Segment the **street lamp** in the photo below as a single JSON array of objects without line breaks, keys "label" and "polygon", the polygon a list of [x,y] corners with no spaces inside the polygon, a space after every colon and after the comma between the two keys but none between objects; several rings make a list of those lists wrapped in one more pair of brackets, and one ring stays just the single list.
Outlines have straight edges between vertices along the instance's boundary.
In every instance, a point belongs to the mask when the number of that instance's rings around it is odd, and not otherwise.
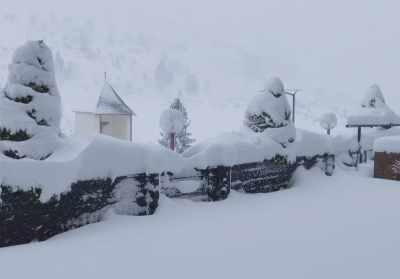
[{"label": "street lamp", "polygon": [[[295,94],[300,91],[302,90],[300,89],[286,89],[285,92],[286,94],[291,95],[293,100],[292,111],[292,118],[294,124],[295,118]],[[289,91],[293,92],[294,93],[286,92]]]}]

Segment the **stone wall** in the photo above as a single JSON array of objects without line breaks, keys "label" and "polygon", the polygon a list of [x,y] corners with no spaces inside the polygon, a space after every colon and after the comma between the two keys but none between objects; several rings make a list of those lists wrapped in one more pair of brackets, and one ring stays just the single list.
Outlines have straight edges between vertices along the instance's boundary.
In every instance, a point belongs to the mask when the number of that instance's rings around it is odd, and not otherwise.
[{"label": "stone wall", "polygon": [[6,185],[1,185],[2,191],[0,197],[2,201],[0,205],[0,247],[29,243],[33,241],[42,241],[60,233],[92,223],[100,221],[107,210],[113,207],[116,214],[137,215],[150,215],[154,213],[158,205],[159,193],[158,174],[147,175],[143,173],[129,176],[119,177],[113,181],[109,178],[79,181],[71,185],[71,190],[62,194],[58,197],[54,196],[47,202],[41,202],[39,198],[42,190],[38,188],[34,188],[29,191],[16,190]]},{"label": "stone wall", "polygon": [[385,179],[394,180],[400,181],[400,153],[375,152],[374,165],[374,177],[377,178]]}]

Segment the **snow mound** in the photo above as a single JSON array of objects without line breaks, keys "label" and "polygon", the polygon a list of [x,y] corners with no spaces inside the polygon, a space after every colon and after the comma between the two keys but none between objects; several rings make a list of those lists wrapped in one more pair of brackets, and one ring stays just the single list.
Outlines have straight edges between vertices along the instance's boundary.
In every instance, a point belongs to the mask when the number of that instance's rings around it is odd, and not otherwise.
[{"label": "snow mound", "polygon": [[348,117],[347,121],[347,125],[380,125],[384,126],[392,124],[400,124],[400,116],[398,115],[383,102],[379,99],[376,98],[375,107],[370,107],[360,108],[356,113],[356,115]]},{"label": "snow mound", "polygon": [[186,123],[185,117],[181,111],[174,109],[166,109],[161,113],[159,124],[161,128],[165,134],[178,134],[183,130]]},{"label": "snow mound", "polygon": [[400,153],[400,136],[389,136],[387,137],[383,137],[375,140],[374,142],[373,149],[374,147],[374,152],[379,152],[396,153]]},{"label": "snow mound", "polygon": [[113,180],[119,176],[124,176],[142,173],[159,173],[163,171],[178,172],[182,169],[182,158],[176,153],[163,147],[136,143],[116,139],[108,136],[95,134],[86,134],[76,139],[62,135],[61,139],[62,145],[50,157],[43,161],[28,159],[13,160],[8,158],[0,157],[0,184],[9,186],[27,191],[34,187],[42,188],[41,201],[45,202],[54,195],[58,196],[61,193],[69,190],[72,183],[81,180],[88,180],[109,177]]},{"label": "snow mound", "polygon": [[385,100],[383,95],[379,87],[379,86],[374,84],[369,89],[361,102],[361,106],[364,107],[371,107],[373,108],[379,106],[379,103],[377,103],[377,99],[381,101],[381,103],[385,103]]},{"label": "snow mound", "polygon": [[337,123],[337,119],[335,113],[331,112],[327,112],[329,113],[324,113],[320,116],[319,121],[321,127],[325,129],[332,129],[336,127]]},{"label": "snow mound", "polygon": [[320,155],[327,154],[335,154],[335,145],[332,137],[324,134],[320,134],[305,130],[301,129],[296,129],[296,144],[297,148],[296,152],[297,156],[305,156],[310,157],[314,156],[318,154]]},{"label": "snow mound", "polygon": [[184,163],[185,168],[205,168],[211,166],[230,166],[247,163],[258,162],[271,159],[277,155],[288,155],[288,159],[293,161],[294,157],[290,157],[290,149],[285,149],[278,143],[265,136],[262,141],[252,142],[246,138],[241,134],[233,132],[224,132],[216,135],[200,143],[195,145],[183,153]]},{"label": "snow mound", "polygon": [[284,87],[283,83],[279,78],[275,77],[273,78],[271,78],[267,83],[263,91],[264,92],[269,92],[273,94],[274,96],[278,96],[284,94]]}]

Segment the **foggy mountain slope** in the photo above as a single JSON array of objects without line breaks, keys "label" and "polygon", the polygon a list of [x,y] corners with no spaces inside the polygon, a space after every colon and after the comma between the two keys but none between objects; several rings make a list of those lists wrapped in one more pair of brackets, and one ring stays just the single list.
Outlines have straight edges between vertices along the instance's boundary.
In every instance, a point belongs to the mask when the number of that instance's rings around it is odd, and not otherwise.
[{"label": "foggy mountain slope", "polygon": [[[17,9],[12,3],[0,12],[0,30],[3,38],[0,42],[0,84],[5,84],[8,73],[7,66],[16,47],[29,39],[43,39],[52,49],[57,65],[62,60],[63,67],[58,66],[57,77],[63,105],[63,129],[68,134],[72,134],[74,117],[72,110],[78,108],[89,109],[94,107],[101,90],[105,72],[110,83],[138,116],[134,118],[134,140],[156,143],[159,136],[158,118],[162,109],[168,107],[173,98],[182,90],[192,124],[190,130],[198,140],[223,130],[236,130],[241,123],[244,110],[250,98],[256,94],[270,77],[279,75],[287,88],[302,88],[297,99],[296,122],[297,126],[323,132],[316,121],[321,113],[331,110],[338,112],[339,123],[334,133],[343,128],[344,118],[357,106],[364,93],[372,83],[380,83],[389,103],[397,98],[394,90],[396,86],[391,67],[397,60],[393,58],[390,63],[382,51],[370,52],[376,44],[369,36],[380,31],[379,26],[361,34],[358,43],[364,44],[361,52],[350,59],[354,52],[344,48],[344,38],[348,48],[356,48],[350,34],[360,27],[360,21],[351,26],[342,34],[332,32],[328,35],[305,16],[311,14],[325,24],[328,32],[334,30],[333,15],[321,16],[300,6],[292,21],[293,10],[281,10],[285,3],[252,1],[247,6],[237,1],[226,9],[223,0],[212,6],[208,0],[196,5],[187,1],[151,1],[147,4],[117,0],[113,5],[98,5],[92,1],[71,1],[68,5],[59,2],[56,10],[52,1],[41,0],[42,5],[28,5]],[[160,88],[156,79],[156,68],[162,58],[165,62],[166,69],[173,73],[173,82]],[[191,95],[185,93],[185,80],[191,74],[196,75],[200,93]],[[379,37],[383,43],[395,30],[387,29]],[[377,9],[377,16],[391,8],[388,4]],[[262,13],[257,7],[278,11],[278,14]],[[393,41],[391,45],[384,46],[389,56],[397,41]],[[375,63],[380,57],[387,68],[383,72],[379,63]],[[369,26],[369,21],[363,13],[359,20]],[[371,4],[365,9],[364,14],[370,13],[375,6]],[[341,13],[344,22],[349,20],[348,11]],[[329,6],[334,14],[339,12],[336,6]],[[314,9],[327,10],[314,3]],[[387,20],[383,20],[379,24],[387,26]],[[338,64],[346,59],[348,64]],[[79,11],[73,8],[79,4]],[[365,64],[368,58],[371,66]],[[213,124],[206,127],[203,123]]]}]

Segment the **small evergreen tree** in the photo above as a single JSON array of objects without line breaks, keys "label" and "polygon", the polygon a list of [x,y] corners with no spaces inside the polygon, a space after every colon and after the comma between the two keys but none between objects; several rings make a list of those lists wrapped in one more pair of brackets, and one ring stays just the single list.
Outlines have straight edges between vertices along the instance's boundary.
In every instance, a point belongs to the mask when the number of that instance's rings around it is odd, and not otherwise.
[{"label": "small evergreen tree", "polygon": [[[195,142],[195,139],[190,138],[192,134],[187,132],[187,129],[191,123],[188,119],[187,113],[186,109],[182,103],[179,98],[178,98],[173,101],[173,102],[170,107],[171,109],[175,109],[181,111],[187,123],[184,127],[181,133],[175,136],[175,147],[176,151],[180,154],[187,150],[187,149],[191,147],[192,143]],[[169,148],[170,144],[170,135],[167,135],[161,132],[160,133],[163,139],[158,140],[161,145],[167,148]]]},{"label": "small evergreen tree", "polygon": [[57,75],[62,76],[64,75],[65,70],[65,66],[63,58],[61,56],[59,51],[56,52],[55,61],[55,70]]},{"label": "small evergreen tree", "polygon": [[367,92],[362,101],[361,104],[362,107],[372,108],[376,108],[380,106],[381,103],[385,103],[385,99],[381,91],[379,86],[374,84],[370,88]]},{"label": "small evergreen tree", "polygon": [[165,86],[173,84],[175,78],[173,72],[168,70],[163,59],[161,59],[157,67],[156,68],[155,75],[155,79],[157,84],[160,88],[164,88]]},{"label": "small evergreen tree", "polygon": [[54,64],[51,50],[41,41],[29,41],[15,50],[12,60],[12,64],[8,65],[10,71],[7,84],[0,92],[0,151],[7,156],[16,159],[20,159],[26,157],[33,159],[46,159],[57,148],[59,143],[58,138],[60,132],[61,110],[60,96],[57,87],[54,74]]},{"label": "small evergreen tree", "polygon": [[260,133],[265,133],[272,139],[279,143],[285,148],[295,141],[295,130],[291,116],[291,109],[287,99],[282,81],[278,78],[272,78],[267,84],[264,90],[260,94],[253,98],[246,110],[244,124],[250,128],[253,132]]},{"label": "small evergreen tree", "polygon": [[190,94],[194,94],[198,93],[199,89],[196,76],[193,74],[191,74],[186,78],[185,83],[185,89],[186,93]]}]

